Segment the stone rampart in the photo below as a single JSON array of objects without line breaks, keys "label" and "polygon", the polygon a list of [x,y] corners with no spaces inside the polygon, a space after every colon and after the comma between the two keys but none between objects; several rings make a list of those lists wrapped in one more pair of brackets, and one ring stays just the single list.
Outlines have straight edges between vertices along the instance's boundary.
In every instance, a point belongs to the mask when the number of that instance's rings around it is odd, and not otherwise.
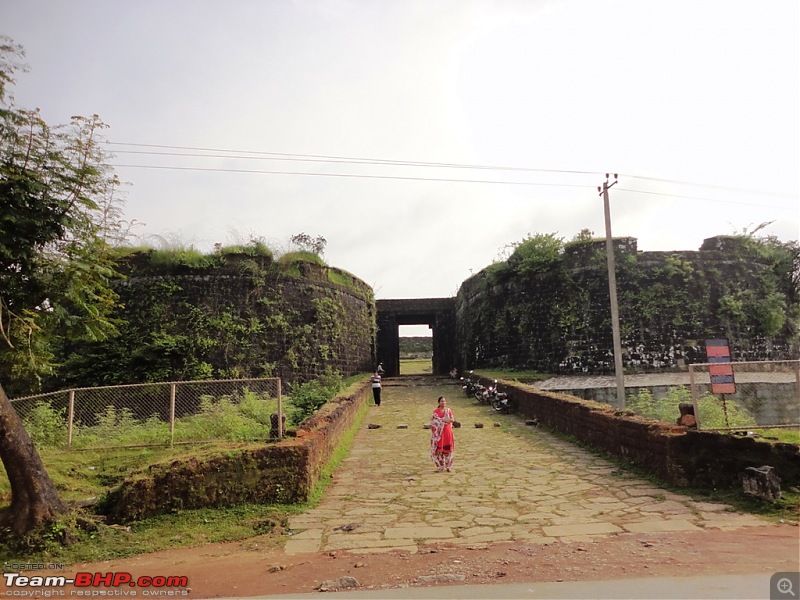
[{"label": "stone rampart", "polygon": [[[728,338],[734,362],[794,359],[800,355],[800,341],[791,323],[800,312],[793,286],[791,250],[762,247],[755,240],[721,237],[707,239],[699,251],[640,252],[634,237],[615,239],[617,291],[624,367],[629,373],[677,370],[690,363],[706,362],[703,340],[711,338]],[[460,370],[501,367],[564,374],[599,374],[615,372],[605,242],[583,241],[564,245],[563,253],[547,262],[520,267],[520,260],[494,264],[463,282],[456,297],[457,359]]]},{"label": "stone rampart", "polygon": [[199,265],[160,265],[148,253],[140,253],[120,263],[126,278],[115,284],[120,301],[115,315],[121,335],[113,339],[68,350],[69,361],[64,368],[68,386],[83,387],[104,384],[139,383],[145,381],[221,379],[274,376],[286,383],[309,380],[331,368],[345,377],[374,368],[376,308],[371,287],[345,271],[311,262],[275,263],[269,256],[213,255]]}]

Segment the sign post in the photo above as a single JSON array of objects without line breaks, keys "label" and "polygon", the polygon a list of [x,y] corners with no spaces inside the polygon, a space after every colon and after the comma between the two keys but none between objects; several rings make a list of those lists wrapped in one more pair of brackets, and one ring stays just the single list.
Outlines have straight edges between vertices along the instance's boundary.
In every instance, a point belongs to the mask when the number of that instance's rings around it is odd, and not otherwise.
[{"label": "sign post", "polygon": [[722,338],[720,339],[709,339],[705,340],[706,346],[707,361],[709,364],[709,371],[712,393],[721,395],[725,417],[726,427],[730,427],[729,426],[725,394],[736,394],[735,383],[730,351],[727,339]]}]

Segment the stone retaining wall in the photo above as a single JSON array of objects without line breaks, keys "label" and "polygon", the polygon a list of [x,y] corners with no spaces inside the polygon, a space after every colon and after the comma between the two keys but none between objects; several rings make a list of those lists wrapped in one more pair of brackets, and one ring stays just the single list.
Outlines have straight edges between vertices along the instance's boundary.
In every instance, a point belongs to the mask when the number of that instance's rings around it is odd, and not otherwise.
[{"label": "stone retaining wall", "polygon": [[800,485],[800,446],[795,444],[775,443],[713,432],[699,432],[682,427],[652,420],[625,412],[619,412],[609,405],[582,399],[565,394],[541,391],[532,386],[503,382],[503,390],[508,393],[515,411],[527,419],[535,419],[540,423],[641,468],[678,487],[714,488],[739,486],[739,474],[749,467],[773,466],[784,487]]},{"label": "stone retaining wall", "polygon": [[370,397],[370,384],[366,382],[359,385],[352,394],[335,398],[301,424],[295,436],[278,443],[225,452],[180,459],[150,466],[145,472],[134,475],[109,494],[103,508],[110,522],[127,522],[186,509],[231,506],[245,502],[264,503],[296,503],[306,501],[320,478],[322,471],[347,432],[354,424],[361,408]]}]

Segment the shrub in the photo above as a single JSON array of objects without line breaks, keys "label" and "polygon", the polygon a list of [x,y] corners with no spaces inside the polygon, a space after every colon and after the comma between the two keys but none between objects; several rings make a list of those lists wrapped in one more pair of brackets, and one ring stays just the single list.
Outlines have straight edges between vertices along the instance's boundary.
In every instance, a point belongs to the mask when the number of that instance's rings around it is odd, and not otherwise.
[{"label": "shrub", "polygon": [[63,446],[66,441],[66,418],[64,409],[54,409],[48,402],[41,400],[36,403],[31,411],[23,419],[23,424],[31,439],[38,448],[51,448]]},{"label": "shrub", "polygon": [[[216,439],[236,441],[251,441],[264,440],[269,437],[270,415],[275,409],[275,402],[270,402],[269,394],[259,394],[245,390],[240,398],[236,395],[216,397],[208,395],[201,396],[199,413],[177,419],[175,424],[174,441],[179,442],[202,441]],[[79,428],[75,438],[75,447],[155,445],[170,443],[169,423],[154,415],[143,421],[137,420],[129,409],[109,406],[98,417],[98,425]]]},{"label": "shrub", "polygon": [[235,403],[236,397],[224,396],[217,398],[210,396],[202,396],[199,414],[180,419],[175,428],[175,441],[197,441],[211,439],[226,439],[236,441],[250,441],[266,439],[269,435],[269,422],[270,404],[253,393],[246,392],[241,401]]},{"label": "shrub", "polygon": [[316,379],[302,384],[292,386],[290,393],[291,407],[289,411],[290,420],[294,424],[299,424],[337,394],[343,387],[343,381],[340,374],[328,368],[325,372]]},{"label": "shrub", "polygon": [[108,406],[97,416],[98,424],[93,426],[79,426],[75,429],[73,445],[79,448],[84,448],[98,446],[127,446],[165,444],[169,443],[169,425],[155,414],[143,421],[138,420],[130,409],[126,407],[118,409],[113,406]]}]

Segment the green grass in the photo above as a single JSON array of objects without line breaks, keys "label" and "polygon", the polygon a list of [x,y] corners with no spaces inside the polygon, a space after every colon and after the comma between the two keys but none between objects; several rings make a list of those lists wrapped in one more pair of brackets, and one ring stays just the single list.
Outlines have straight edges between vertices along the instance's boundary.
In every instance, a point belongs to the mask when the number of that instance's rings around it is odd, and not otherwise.
[{"label": "green grass", "polygon": [[755,429],[750,429],[753,433],[767,441],[795,444],[800,444],[800,428],[771,428],[763,429],[757,428]]},{"label": "green grass", "polygon": [[[336,469],[348,455],[356,435],[368,411],[366,402],[358,412],[352,426],[345,434],[326,465],[321,469],[321,476],[307,502],[290,505],[260,505],[246,504],[228,508],[201,509],[160,516],[135,522],[128,527],[98,525],[90,527],[77,526],[77,512],[72,514],[54,526],[31,546],[24,540],[7,540],[0,542],[0,552],[6,559],[30,562],[60,562],[70,564],[107,560],[173,548],[197,546],[211,543],[239,541],[248,546],[263,548],[280,546],[288,526],[288,518],[318,504]],[[82,499],[88,494],[101,495],[106,489],[107,483],[121,479],[134,468],[187,455],[196,456],[203,453],[225,450],[217,445],[206,445],[200,452],[197,444],[174,449],[148,449],[61,453],[56,457],[43,452],[43,458],[64,499]],[[348,378],[344,394],[353,393],[366,377],[362,374]],[[61,544],[61,538],[67,529],[71,534],[70,544]],[[7,477],[1,477],[0,482],[6,483]]]},{"label": "green grass", "polygon": [[[175,445],[170,449],[167,423],[151,420],[139,421],[131,416],[130,411],[107,409],[94,427],[78,428],[73,449],[62,448],[64,421],[49,407],[40,407],[26,423],[26,428],[34,441],[47,471],[65,501],[81,501],[104,495],[129,475],[154,463],[214,452],[240,449],[254,443],[263,443],[270,434],[269,415],[277,410],[277,400],[245,391],[239,402],[232,402],[230,397],[203,397],[200,413],[176,420]],[[359,374],[338,382],[336,390],[346,394],[351,393],[366,380],[367,374]],[[11,490],[6,473],[0,463],[0,509],[10,504]],[[287,395],[283,406],[284,414],[288,415],[287,426],[298,425],[291,417],[296,412],[291,397]],[[319,403],[324,403],[331,397],[319,397]]]},{"label": "green grass", "polygon": [[277,261],[282,265],[292,265],[301,262],[307,262],[316,264],[321,266],[325,266],[328,264],[319,256],[310,251],[301,250],[284,253]]},{"label": "green grass", "polygon": [[[201,442],[208,440],[252,441],[267,440],[270,432],[270,415],[277,412],[277,400],[266,393],[256,393],[244,389],[241,394],[217,396],[205,395],[200,397],[200,405],[197,413],[176,419],[174,433],[171,439],[168,423],[155,416],[138,420],[131,409],[107,406],[96,416],[96,424],[88,427],[76,422],[73,432],[72,449],[81,449],[105,447],[167,446],[172,443]],[[66,432],[64,411],[55,409],[45,401],[39,401],[23,418],[24,426],[39,450],[66,447]],[[296,424],[306,416],[296,412],[291,397],[287,397],[283,413],[295,418],[291,424]],[[329,395],[321,399],[319,403],[324,403],[336,390],[332,390]]]},{"label": "green grass", "polygon": [[347,288],[360,293],[364,291],[364,284],[356,277],[350,273],[341,269],[331,268],[328,272],[328,278],[330,282]]},{"label": "green grass", "polygon": [[[88,528],[84,518],[77,527],[76,512],[51,527],[49,531],[30,546],[24,544],[25,540],[7,540],[0,543],[0,552],[6,560],[17,560],[27,562],[57,562],[69,564],[107,560],[174,548],[190,547],[219,542],[246,541],[264,547],[274,547],[281,544],[289,516],[302,512],[308,505],[261,505],[247,504],[229,508],[202,509],[187,511],[174,515],[164,515],[135,522],[128,527],[98,525]],[[65,530],[70,531],[70,544],[60,543]]]},{"label": "green grass", "polygon": [[432,363],[431,359],[400,359],[400,373],[404,375],[432,374]]},{"label": "green grass", "polygon": [[[736,426],[738,433],[751,432],[764,441],[800,444],[800,428],[759,428],[754,417],[743,407],[734,402],[728,402],[724,408],[720,398],[712,394],[706,394],[697,399],[701,430],[711,430]],[[650,390],[642,390],[637,394],[628,395],[626,408],[637,414],[672,424],[679,414],[679,404],[692,402],[690,391],[684,386],[678,386],[669,389],[665,397],[655,401]],[[730,435],[738,435],[733,431],[721,431]]]},{"label": "green grass", "polygon": [[[235,449],[238,445],[230,443],[177,445],[173,448],[162,446],[139,448],[111,448],[78,450],[40,449],[39,454],[62,499],[66,501],[81,501],[102,496],[133,472],[158,462],[192,456],[214,448]],[[5,471],[0,464],[0,509],[9,505],[11,495],[10,484]]]}]

